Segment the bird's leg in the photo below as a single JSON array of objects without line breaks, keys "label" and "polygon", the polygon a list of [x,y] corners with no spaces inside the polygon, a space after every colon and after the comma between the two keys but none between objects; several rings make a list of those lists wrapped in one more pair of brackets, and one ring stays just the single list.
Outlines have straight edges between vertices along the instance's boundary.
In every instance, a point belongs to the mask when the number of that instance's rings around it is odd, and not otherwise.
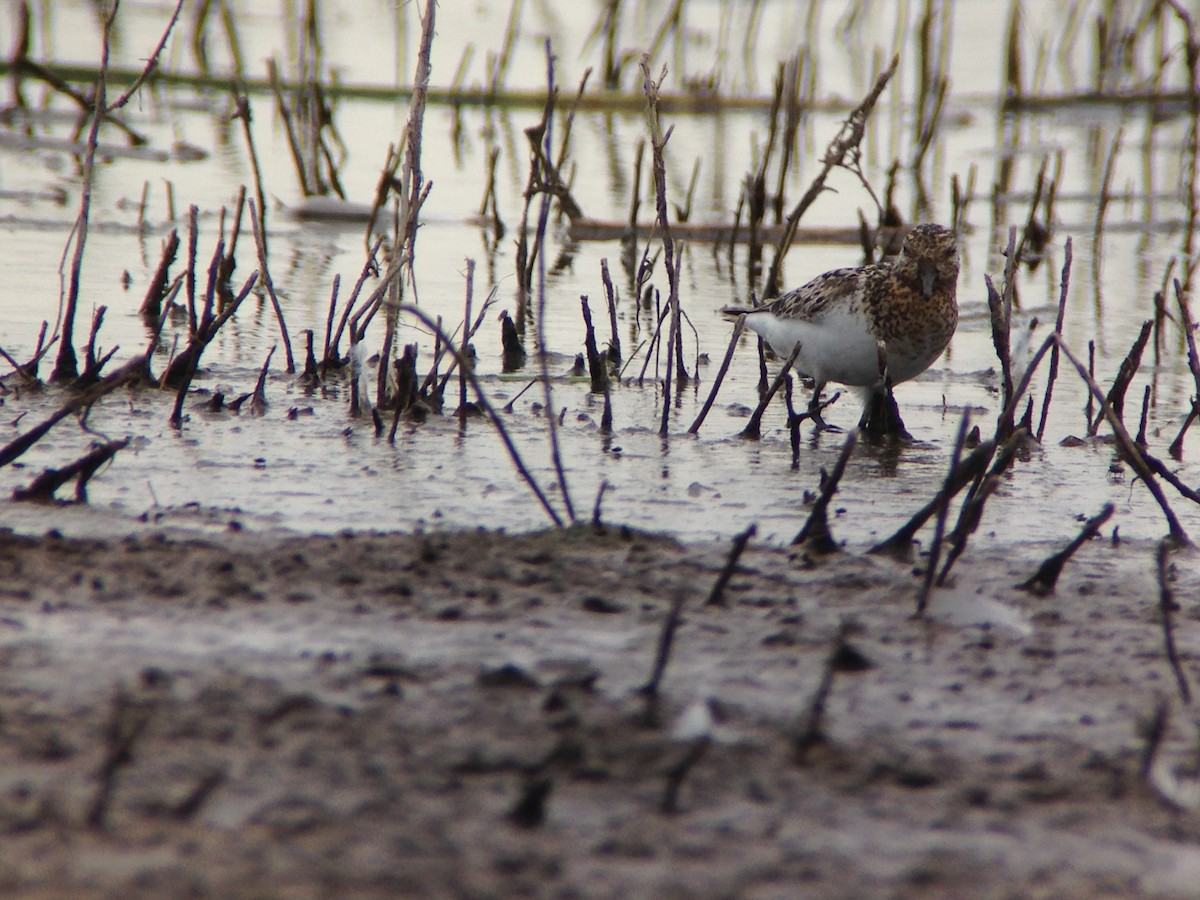
[{"label": "bird's leg", "polygon": [[824,421],[821,411],[824,408],[820,401],[821,394],[825,385],[821,382],[814,382],[813,394],[808,406],[807,412],[809,417],[814,423],[819,431],[836,432],[840,432],[840,428],[830,425]]}]

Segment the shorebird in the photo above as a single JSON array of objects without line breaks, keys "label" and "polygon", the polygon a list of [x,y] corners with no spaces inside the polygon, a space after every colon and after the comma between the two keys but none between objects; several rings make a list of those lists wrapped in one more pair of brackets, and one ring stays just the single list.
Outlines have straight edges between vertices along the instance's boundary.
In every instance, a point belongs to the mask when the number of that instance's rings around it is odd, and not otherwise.
[{"label": "shorebird", "polygon": [[744,315],[746,327],[759,334],[784,361],[796,350],[795,371],[813,380],[814,392],[807,410],[819,427],[827,428],[820,414],[820,396],[828,381],[865,389],[864,426],[872,398],[890,385],[910,380],[924,371],[941,355],[955,331],[958,317],[956,298],[959,258],[954,233],[933,223],[912,227],[895,259],[860,267],[833,269],[764,305],[750,309],[727,307],[722,312],[733,317]]}]

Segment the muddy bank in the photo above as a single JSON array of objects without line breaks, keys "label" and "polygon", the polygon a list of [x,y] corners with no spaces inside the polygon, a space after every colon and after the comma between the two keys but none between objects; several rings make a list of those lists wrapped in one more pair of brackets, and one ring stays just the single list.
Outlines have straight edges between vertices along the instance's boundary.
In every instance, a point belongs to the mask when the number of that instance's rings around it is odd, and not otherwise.
[{"label": "muddy bank", "polygon": [[[1151,546],[1095,540],[1066,571],[1055,596],[1039,600],[1014,589],[1053,547],[985,547],[963,559],[956,586],[935,594],[932,622],[912,619],[918,566],[847,553],[814,563],[784,549],[750,545],[720,607],[703,605],[728,549],[622,531],[586,529],[518,537],[486,532],[403,536],[270,537],[238,532],[202,539],[135,536],[111,541],[3,535],[0,616],[1,889],[6,896],[787,896],[1191,893],[1200,874],[1200,819],[1170,806],[1140,779],[1143,721],[1176,687],[1163,653]],[[853,656],[835,672],[818,740],[798,759],[796,742],[843,622]],[[665,614],[677,597],[686,600],[655,716],[635,690],[648,679]],[[1195,678],[1197,575],[1183,563],[1173,585],[1183,603],[1176,629],[1186,674]],[[1176,714],[1159,759],[1162,773],[1190,756],[1185,714]]]}]

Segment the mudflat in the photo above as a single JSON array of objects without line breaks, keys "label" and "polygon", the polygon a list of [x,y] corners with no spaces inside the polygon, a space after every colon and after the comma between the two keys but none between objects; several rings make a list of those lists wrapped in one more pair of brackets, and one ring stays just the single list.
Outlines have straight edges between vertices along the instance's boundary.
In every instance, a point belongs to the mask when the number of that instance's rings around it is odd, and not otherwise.
[{"label": "mudflat", "polygon": [[[849,551],[814,558],[795,548],[750,543],[716,606],[705,603],[729,552],[728,544],[689,544],[609,525],[511,536],[493,531],[281,537],[234,530],[204,536],[150,532],[106,539],[0,534],[0,833],[0,892],[9,897],[655,896],[663,897],[1191,895],[1200,879],[1200,819],[1190,806],[1196,735],[1165,653],[1153,543],[1096,539],[1082,549],[1046,598],[1016,589],[1056,547],[1036,544],[974,546],[921,619],[913,616],[922,557],[906,562]],[[1191,556],[1175,554],[1169,575],[1182,677],[1196,680],[1198,573]],[[681,613],[655,698],[644,694],[674,605]]]}]

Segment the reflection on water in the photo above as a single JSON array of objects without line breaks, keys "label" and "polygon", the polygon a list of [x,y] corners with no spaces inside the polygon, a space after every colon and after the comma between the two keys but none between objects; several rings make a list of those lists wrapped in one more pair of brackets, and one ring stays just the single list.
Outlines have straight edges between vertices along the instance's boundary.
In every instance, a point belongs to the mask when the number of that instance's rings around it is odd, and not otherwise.
[{"label": "reflection on water", "polygon": [[[782,180],[789,206],[806,190],[849,105],[861,97],[893,51],[902,64],[868,128],[862,168],[880,192],[893,160],[901,162],[892,200],[905,219],[950,221],[954,190],[973,185],[959,291],[963,319],[946,357],[897,395],[918,444],[896,455],[862,451],[839,492],[835,533],[864,543],[902,520],[940,482],[961,407],[970,407],[986,433],[998,402],[984,275],[1000,280],[1009,226],[1024,229],[1043,172],[1039,220],[1052,227],[1040,266],[1021,270],[1014,333],[1036,316],[1041,337],[1055,318],[1065,237],[1075,240],[1064,333],[1082,356],[1095,341],[1098,378],[1109,381],[1161,290],[1185,270],[1190,119],[1179,105],[1074,103],[1005,110],[1008,5],[985,2],[933,5],[939,16],[926,27],[917,4],[684,3],[680,20],[663,22],[669,3],[623,2],[608,67],[602,1],[568,15],[541,5],[476,3],[440,9],[433,59],[434,85],[536,92],[545,86],[547,36],[556,56],[555,80],[567,96],[591,65],[589,97],[601,97],[606,76],[634,99],[641,92],[635,54],[660,35],[658,60],[669,67],[664,92],[769,98],[779,67],[795,55],[803,96],[817,104],[800,119],[794,166]],[[662,388],[635,356],[613,398],[615,435],[600,434],[601,403],[566,373],[583,344],[579,296],[603,308],[601,261],[607,259],[619,297],[618,326],[626,355],[647,341],[657,323],[656,301],[638,302],[635,278],[648,230],[632,255],[616,241],[571,240],[565,223],[552,214],[546,271],[544,331],[562,423],[563,454],[575,507],[589,513],[602,481],[604,518],[692,535],[731,535],[753,520],[774,540],[788,540],[802,522],[804,496],[836,455],[840,437],[806,438],[796,472],[781,411],[769,413],[762,443],[737,440],[760,377],[754,344],[746,337],[700,438],[683,437],[708,391],[730,332],[716,310],[758,294],[744,248],[683,241],[681,297],[686,314],[685,357],[693,378],[672,401],[670,439],[657,437]],[[303,529],[487,524],[521,529],[544,522],[486,424],[471,422],[462,438],[451,420],[401,427],[395,446],[375,438],[369,422],[349,418],[347,392],[337,380],[312,394],[275,368],[266,417],[192,413],[181,435],[166,426],[171,399],[142,394],[98,407],[88,426],[111,436],[135,435],[135,445],[91,486],[93,503],[128,515],[191,503],[242,510],[249,521]],[[162,84],[143,91],[121,115],[167,162],[127,156],[121,132],[105,129],[85,259],[80,320],[107,306],[101,344],[136,353],[147,339],[137,311],[168,235],[194,203],[200,210],[199,256],[206,259],[220,234],[220,212],[253,177],[231,97],[218,87]],[[497,295],[476,340],[477,368],[498,407],[525,385],[524,375],[502,375],[499,311],[516,312],[515,239],[529,163],[526,130],[541,114],[532,104],[430,106],[425,117],[423,169],[432,186],[417,247],[414,299],[453,328],[462,317],[467,259],[475,260],[475,303],[494,288]],[[78,123],[70,101],[27,78],[24,110],[12,110],[0,132],[0,264],[6,274],[0,345],[18,361],[31,356],[40,324],[58,313],[60,257],[79,203],[79,160],[71,149],[29,149],[29,138],[73,139]],[[236,2],[237,57],[252,80],[275,57],[285,80],[309,70],[331,84],[406,85],[415,65],[420,10],[412,3],[319,4],[320,56],[304,50],[301,3]],[[362,224],[302,221],[290,213],[304,200],[271,94],[252,93],[253,131],[269,205],[271,272],[297,349],[305,328],[323,336],[333,279],[340,275],[343,303],[366,258]],[[1048,536],[1069,533],[1108,498],[1117,503],[1122,533],[1162,531],[1150,498],[1109,471],[1110,450],[1058,448],[1060,438],[1084,432],[1085,393],[1074,378],[1058,382],[1044,452],[1017,470],[987,516],[1038,514]],[[681,206],[698,163],[691,221],[729,223],[767,143],[769,104],[737,102],[703,111],[666,111],[668,195]],[[637,103],[606,109],[588,105],[575,116],[565,174],[586,217],[611,224],[628,220],[638,143],[647,136],[644,115]],[[1039,9],[1023,11],[1021,93],[1027,98],[1142,86],[1157,69],[1144,41],[1130,43],[1130,57],[1094,76],[1093,44]],[[408,103],[332,94],[339,179],[349,201],[370,204],[389,145],[400,141]],[[279,335],[269,303],[253,297],[207,351],[197,387],[243,394]],[[1129,394],[1131,408],[1151,384],[1150,445],[1164,455],[1194,392],[1177,327],[1168,324],[1157,366],[1148,359]],[[93,65],[99,50],[91,3],[33,3],[32,58]],[[162,60],[168,71],[199,72],[198,46],[212,72],[228,71],[235,57],[219,24],[184,18]],[[875,203],[853,175],[836,170],[802,224],[845,229],[875,218]],[[119,15],[113,66],[137,70],[161,32],[167,9],[129,5]],[[553,485],[537,388],[520,398],[507,420],[540,483]],[[5,489],[26,482],[39,465],[61,465],[92,438],[68,423],[34,450],[23,468],[0,470]],[[856,244],[799,244],[786,259],[788,284],[863,258]],[[34,422],[57,402],[53,395],[5,397],[5,410]],[[507,231],[474,224],[496,154],[495,204]],[[422,367],[431,359],[432,337],[405,321],[399,342],[419,342]],[[937,116],[933,139],[916,173],[909,171],[919,134]],[[642,223],[654,215],[647,152],[640,188]],[[846,397],[827,416],[846,428],[857,419],[856,403]],[[160,342],[159,370],[186,327],[176,322]],[[1177,22],[1158,22],[1163,47],[1179,44]],[[1162,90],[1179,87],[1182,63],[1161,70]],[[238,282],[254,267],[249,243],[239,250]],[[1186,446],[1181,476],[1195,480],[1196,452]],[[930,89],[946,77],[942,107],[933,108]],[[14,46],[13,21],[3,22],[0,45]],[[378,324],[366,336],[373,352],[383,341]],[[666,294],[660,261],[651,282]],[[203,157],[180,161],[184,147]]]}]

